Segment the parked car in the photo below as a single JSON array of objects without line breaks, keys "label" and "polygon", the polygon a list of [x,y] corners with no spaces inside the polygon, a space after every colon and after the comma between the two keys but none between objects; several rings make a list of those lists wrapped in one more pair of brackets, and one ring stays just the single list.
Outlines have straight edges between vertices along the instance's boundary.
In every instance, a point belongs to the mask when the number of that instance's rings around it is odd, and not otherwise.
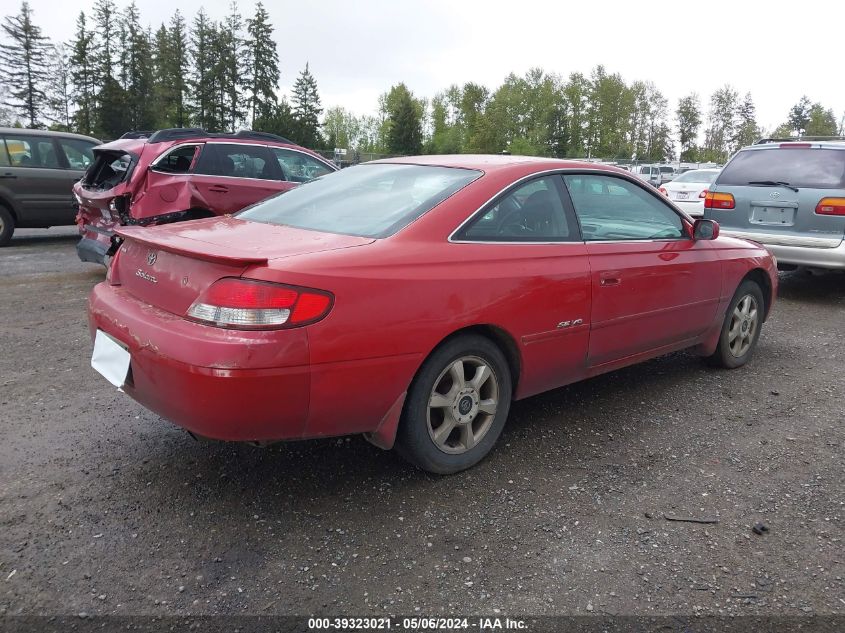
[{"label": "parked car", "polygon": [[676,177],[677,173],[674,167],[667,165],[659,165],[661,184],[664,184],[672,181]]},{"label": "parked car", "polygon": [[658,188],[662,183],[662,174],[659,166],[653,165],[637,165],[631,167],[630,171],[638,178]]},{"label": "parked car", "polygon": [[105,263],[116,249],[115,230],[121,226],[161,224],[232,213],[322,175],[336,171],[337,167],[317,154],[276,135],[242,130],[235,134],[212,134],[200,129],[177,128],[143,133],[128,133],[125,138],[94,148],[95,162],[74,189],[79,206],[77,219],[81,237],[76,250],[83,261]]},{"label": "parked car", "polygon": [[660,186],[659,191],[665,195],[693,217],[702,217],[704,213],[704,199],[709,188],[719,174],[719,170],[690,170],[682,173],[670,182]]},{"label": "parked car", "polygon": [[728,234],[758,241],[774,253],[782,268],[805,267],[835,269],[845,269],[845,144],[842,140],[782,141],[767,139],[755,145],[741,149],[726,165],[705,198],[705,217],[717,220]]},{"label": "parked car", "polygon": [[59,132],[13,128],[0,128],[0,247],[9,243],[16,228],[47,228],[51,226],[73,225],[76,207],[72,193],[73,183],[80,179],[93,160],[92,148],[100,144],[99,140],[88,136]]},{"label": "parked car", "polygon": [[654,189],[617,168],[558,160],[509,156],[431,156],[383,160],[345,169],[255,205],[237,215],[150,228],[120,227],[123,242],[110,265],[108,280],[92,289],[89,313],[94,368],[143,405],[197,435],[218,439],[260,442],[362,433],[381,448],[395,447],[419,468],[449,474],[471,466],[488,454],[504,425],[512,401],[687,347],[724,367],[739,367],[750,359],[777,292],[777,271],[771,255],[758,244],[720,236],[717,222],[691,221]]}]

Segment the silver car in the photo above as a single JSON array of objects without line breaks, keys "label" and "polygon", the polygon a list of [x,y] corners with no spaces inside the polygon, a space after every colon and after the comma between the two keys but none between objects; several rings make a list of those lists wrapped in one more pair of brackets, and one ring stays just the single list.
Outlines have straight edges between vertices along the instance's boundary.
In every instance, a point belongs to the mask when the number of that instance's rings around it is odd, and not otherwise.
[{"label": "silver car", "polygon": [[705,197],[705,218],[717,220],[724,234],[750,239],[763,244],[775,255],[781,268],[807,267],[845,270],[845,139],[814,139],[786,142],[776,139],[765,139],[741,150],[728,162]]}]

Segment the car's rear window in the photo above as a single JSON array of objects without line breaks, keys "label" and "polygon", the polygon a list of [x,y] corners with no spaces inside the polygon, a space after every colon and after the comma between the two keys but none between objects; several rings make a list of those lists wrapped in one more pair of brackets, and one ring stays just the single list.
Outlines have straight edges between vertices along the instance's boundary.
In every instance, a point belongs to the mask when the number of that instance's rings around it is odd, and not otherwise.
[{"label": "car's rear window", "polygon": [[739,152],[724,168],[718,180],[719,185],[746,185],[753,181],[781,181],[800,188],[836,189],[845,187],[845,150],[805,148],[779,148],[775,149],[748,150]]},{"label": "car's rear window", "polygon": [[481,172],[474,170],[433,166],[390,164],[371,164],[352,167],[315,179],[285,193],[259,203],[238,214],[242,219],[320,231],[376,238],[386,237],[393,234],[480,176]]},{"label": "car's rear window", "polygon": [[89,167],[82,181],[83,186],[89,189],[108,190],[113,188],[125,180],[131,170],[133,159],[132,155],[119,150],[101,151],[95,152],[95,160]]},{"label": "car's rear window", "polygon": [[720,171],[691,170],[683,173],[674,179],[674,182],[710,183],[712,184]]}]

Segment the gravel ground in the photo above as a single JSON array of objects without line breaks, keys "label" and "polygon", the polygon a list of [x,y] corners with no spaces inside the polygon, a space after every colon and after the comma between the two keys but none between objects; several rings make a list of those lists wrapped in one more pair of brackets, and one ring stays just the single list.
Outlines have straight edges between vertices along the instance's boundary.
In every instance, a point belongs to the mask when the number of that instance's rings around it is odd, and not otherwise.
[{"label": "gravel ground", "polygon": [[[843,426],[845,275],[782,275],[781,298],[763,332],[755,360],[745,368],[730,372],[709,369],[688,353],[675,354],[516,403],[496,451],[476,469],[444,479],[426,475],[357,438],[284,444],[266,448],[196,441],[116,391],[89,368],[90,345],[85,316],[86,294],[103,276],[102,268],[76,260],[73,228],[21,232],[0,258],[0,614],[453,614],[717,614],[772,615],[845,614]],[[663,515],[719,519],[717,525],[667,521]],[[759,536],[750,528],[762,520],[770,530]]]}]

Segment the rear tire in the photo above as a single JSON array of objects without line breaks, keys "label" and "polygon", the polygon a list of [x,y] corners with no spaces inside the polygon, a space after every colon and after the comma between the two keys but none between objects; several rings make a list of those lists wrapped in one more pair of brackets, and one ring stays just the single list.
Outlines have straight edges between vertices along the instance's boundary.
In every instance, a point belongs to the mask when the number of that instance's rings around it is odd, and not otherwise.
[{"label": "rear tire", "polygon": [[452,474],[471,467],[483,459],[490,451],[501,433],[508,415],[512,392],[511,376],[507,361],[501,350],[490,340],[482,336],[471,334],[454,338],[433,352],[420,368],[410,387],[397,433],[396,450],[407,460],[421,469],[437,474]]},{"label": "rear tire", "polygon": [[764,297],[760,287],[755,281],[747,280],[742,282],[736,291],[727,310],[716,351],[708,359],[711,365],[732,369],[742,366],[750,360],[756,348],[762,326],[765,309]]},{"label": "rear tire", "polygon": [[12,215],[4,205],[0,204],[0,247],[6,246],[10,243],[15,227],[14,219]]}]

